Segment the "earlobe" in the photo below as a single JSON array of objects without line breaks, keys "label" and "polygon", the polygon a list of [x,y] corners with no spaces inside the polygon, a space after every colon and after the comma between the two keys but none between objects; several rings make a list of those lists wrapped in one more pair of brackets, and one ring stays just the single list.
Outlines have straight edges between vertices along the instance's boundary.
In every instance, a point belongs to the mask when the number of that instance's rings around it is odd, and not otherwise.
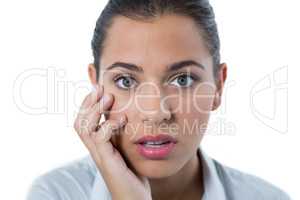
[{"label": "earlobe", "polygon": [[222,63],[221,65],[220,63],[220,69],[218,75],[217,91],[216,92],[213,104],[212,111],[214,111],[220,106],[221,102],[221,98],[225,82],[227,78],[227,67],[226,63]]},{"label": "earlobe", "polygon": [[217,92],[215,96],[212,108],[212,111],[214,111],[220,106],[221,102],[221,100],[219,92]]}]

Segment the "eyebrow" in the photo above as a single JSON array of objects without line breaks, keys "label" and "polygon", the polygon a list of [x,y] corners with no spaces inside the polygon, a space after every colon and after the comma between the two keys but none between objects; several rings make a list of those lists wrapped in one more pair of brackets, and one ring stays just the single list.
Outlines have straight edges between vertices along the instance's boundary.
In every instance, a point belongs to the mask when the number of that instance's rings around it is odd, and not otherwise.
[{"label": "eyebrow", "polygon": [[[169,72],[178,70],[185,67],[191,66],[195,66],[200,68],[203,70],[205,70],[205,67],[201,64],[193,60],[184,60],[182,61],[181,61],[174,63],[167,67],[166,73],[167,72]],[[106,70],[110,70],[118,67],[125,68],[129,70],[141,73],[145,71],[140,67],[134,64],[130,63],[119,62],[115,62],[106,69]]]}]

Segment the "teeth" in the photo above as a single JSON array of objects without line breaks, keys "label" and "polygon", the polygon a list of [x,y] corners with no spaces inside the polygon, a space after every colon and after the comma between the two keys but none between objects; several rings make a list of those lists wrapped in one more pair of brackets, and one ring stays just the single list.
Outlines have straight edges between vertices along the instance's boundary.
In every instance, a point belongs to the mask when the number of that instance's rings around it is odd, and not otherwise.
[{"label": "teeth", "polygon": [[167,143],[169,142],[157,141],[158,142],[152,141],[148,141],[150,142],[146,142],[142,145],[146,145],[144,146],[148,147],[146,146],[151,147],[158,147],[166,143]]},{"label": "teeth", "polygon": [[150,145],[159,145],[163,143],[162,141],[156,141],[158,142],[150,141],[149,142],[145,142],[145,144]]},{"label": "teeth", "polygon": [[144,147],[149,148],[159,148],[163,145],[151,145],[145,144]]}]

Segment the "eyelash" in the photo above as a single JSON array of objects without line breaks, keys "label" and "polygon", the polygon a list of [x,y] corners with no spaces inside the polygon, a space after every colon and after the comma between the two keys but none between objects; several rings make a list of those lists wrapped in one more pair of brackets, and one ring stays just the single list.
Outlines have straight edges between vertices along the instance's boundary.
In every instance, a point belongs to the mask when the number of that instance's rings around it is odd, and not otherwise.
[{"label": "eyelash", "polygon": [[[190,77],[194,82],[193,81],[192,86],[194,83],[195,82],[200,81],[198,80],[202,79],[193,73],[192,72],[188,73],[181,73],[175,76],[177,77],[171,79],[173,80],[170,81],[176,80],[174,79],[184,76]],[[127,78],[132,79],[136,82],[133,76],[129,74],[121,74],[123,75],[119,75],[114,78],[113,81],[116,83],[120,80],[124,78]],[[126,90],[127,90],[131,88],[126,88],[126,89],[117,85],[117,87],[121,89]],[[181,86],[183,87],[179,87],[184,89],[186,88],[193,87],[191,86]]]}]

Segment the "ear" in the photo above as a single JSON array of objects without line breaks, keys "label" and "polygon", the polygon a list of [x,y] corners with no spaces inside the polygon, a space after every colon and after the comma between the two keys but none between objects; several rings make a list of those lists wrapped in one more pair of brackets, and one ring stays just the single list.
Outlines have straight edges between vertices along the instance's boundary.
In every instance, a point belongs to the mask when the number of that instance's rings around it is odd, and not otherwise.
[{"label": "ear", "polygon": [[96,69],[94,65],[95,64],[90,63],[88,66],[88,74],[91,84],[95,86],[98,84],[97,81],[97,74]]},{"label": "ear", "polygon": [[225,82],[227,78],[227,67],[226,63],[221,63],[219,69],[216,79],[217,77],[216,86],[217,84],[217,89],[215,95],[213,104],[212,111],[215,111],[221,104],[222,95],[224,87]]}]

